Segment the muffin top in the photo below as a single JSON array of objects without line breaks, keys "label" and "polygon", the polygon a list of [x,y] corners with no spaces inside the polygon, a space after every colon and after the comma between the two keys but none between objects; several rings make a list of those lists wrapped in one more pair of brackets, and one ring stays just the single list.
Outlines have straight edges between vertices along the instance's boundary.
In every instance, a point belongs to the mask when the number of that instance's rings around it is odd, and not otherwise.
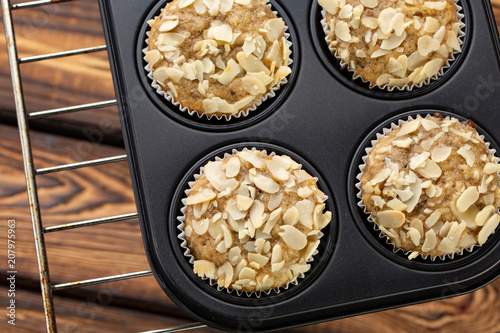
[{"label": "muffin top", "polygon": [[167,94],[184,107],[203,115],[229,118],[251,108],[282,82],[290,73],[289,61],[290,49],[284,34],[285,22],[276,16],[263,0],[174,0],[167,4],[158,17],[148,22],[151,27],[146,55],[153,77]]},{"label": "muffin top", "polygon": [[332,215],[330,211],[323,213],[326,197],[317,187],[316,180],[288,156],[269,156],[257,151],[241,151],[221,161],[209,162],[204,168],[204,172],[193,185],[186,202],[184,234],[187,244],[194,259],[194,272],[201,277],[216,281],[220,288],[249,292],[258,291],[266,291],[286,286],[311,269],[309,262],[320,244],[321,230],[329,224]]},{"label": "muffin top", "polygon": [[497,213],[499,206],[499,174],[500,168],[472,122],[460,123],[457,119],[435,116],[424,119],[419,117],[400,126],[378,140],[368,156],[361,178],[361,193],[364,206],[381,230],[396,247],[410,253],[410,259],[419,255],[436,257],[454,253],[458,253],[475,245],[482,245],[498,226],[500,217]]},{"label": "muffin top", "polygon": [[458,18],[455,0],[317,0],[326,12],[327,38],[330,49],[334,50],[341,61],[365,81],[369,81],[372,87],[376,85],[380,87],[400,87],[418,85],[435,76],[446,63],[452,53],[461,51],[458,35],[461,25]]}]

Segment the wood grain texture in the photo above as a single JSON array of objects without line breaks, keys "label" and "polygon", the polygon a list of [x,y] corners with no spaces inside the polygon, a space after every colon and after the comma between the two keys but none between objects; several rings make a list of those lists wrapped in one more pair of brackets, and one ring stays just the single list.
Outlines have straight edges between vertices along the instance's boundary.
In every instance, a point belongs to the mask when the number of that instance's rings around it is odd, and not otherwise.
[{"label": "wood grain texture", "polygon": [[[60,332],[133,332],[163,328],[191,321],[188,317],[167,298],[152,276],[139,279],[71,290],[56,293],[56,312]],[[298,332],[338,332],[345,333],[372,332],[459,332],[500,333],[500,279],[488,286],[465,296],[304,327],[291,330]],[[149,269],[142,244],[138,220],[46,235],[50,271],[54,284]],[[41,202],[44,226],[53,225],[132,212],[135,208],[127,164],[119,163],[109,167],[99,167],[66,172],[37,178]],[[38,272],[27,200],[23,168],[17,129],[12,126],[0,125],[0,221],[15,218],[17,222],[19,324],[14,330],[0,319],[0,332],[43,332],[45,326],[39,291]],[[64,115],[30,122],[36,168],[123,154],[119,120],[116,107]],[[22,75],[27,107],[30,112],[110,99],[115,99],[107,56],[104,52],[23,65]],[[23,57],[105,44],[96,0],[82,0],[52,6],[16,11],[14,15],[19,54]],[[15,124],[15,113],[4,38],[0,39],[0,123]],[[0,262],[0,304],[5,304],[5,262]],[[2,221],[0,225],[0,250],[4,250],[6,226]],[[491,0],[497,22],[500,22],[500,0]]]},{"label": "wood grain texture", "polygon": [[[489,286],[472,294],[447,300],[393,310],[296,329],[299,332],[366,332],[375,327],[376,331],[393,332],[470,332],[471,327],[476,327],[481,332],[500,332],[500,279]],[[131,221],[51,234],[46,235],[50,271],[54,284],[148,269],[137,221]],[[66,172],[56,175],[39,177],[38,187],[42,198],[41,205],[44,224],[64,223],[94,216],[104,216],[133,211],[133,200],[127,166],[123,163],[119,163],[110,168],[92,168]],[[27,206],[20,150],[15,127],[0,126],[0,184],[6,184],[0,188],[0,220],[17,219],[19,285],[28,291],[36,291],[38,284],[38,273],[34,250],[30,220]],[[82,302],[99,296],[112,294],[109,306],[143,312],[147,318],[151,313],[164,319],[173,318],[188,319],[162,292],[152,277],[138,279],[56,293],[56,295],[71,300],[56,308],[58,318],[62,318],[63,323],[73,322],[77,329],[93,331],[85,321],[79,321],[70,311],[77,311]],[[64,147],[76,144],[77,140],[32,131],[35,164],[39,167],[61,163],[73,163],[70,156],[64,155]],[[122,149],[98,144],[88,158],[123,153]],[[31,298],[24,301],[30,307],[34,307],[38,301]],[[6,224],[0,224],[0,235],[6,232]],[[120,325],[110,331],[118,331]],[[142,329],[154,329],[153,325]],[[78,312],[85,317],[85,311]]]}]

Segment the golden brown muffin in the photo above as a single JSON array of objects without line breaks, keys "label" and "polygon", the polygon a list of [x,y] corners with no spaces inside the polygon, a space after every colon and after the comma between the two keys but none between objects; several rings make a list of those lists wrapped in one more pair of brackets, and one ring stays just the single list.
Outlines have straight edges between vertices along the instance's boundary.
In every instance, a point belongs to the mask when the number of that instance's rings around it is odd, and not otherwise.
[{"label": "golden brown muffin", "polygon": [[275,15],[263,0],[175,0],[169,2],[156,19],[149,21],[151,27],[146,58],[151,68],[153,77],[163,90],[183,107],[203,115],[229,118],[255,106],[274,88],[279,86],[290,73],[289,60],[290,49],[284,34],[285,22]]},{"label": "golden brown muffin", "polygon": [[458,36],[461,25],[454,0],[317,0],[326,12],[326,29],[329,46],[349,69],[355,72],[355,77],[361,76],[364,81],[369,81],[372,87],[376,85],[380,87],[400,87],[418,85],[438,74],[453,52],[460,52],[461,48]]},{"label": "golden brown muffin", "polygon": [[455,118],[430,117],[426,119],[419,117],[393,130],[378,141],[369,154],[361,178],[361,193],[364,206],[380,229],[396,247],[410,253],[410,259],[419,255],[433,258],[460,252],[464,249],[469,249],[476,245],[482,245],[495,230],[500,222],[499,207],[499,165],[478,133],[472,123],[461,123]]},{"label": "golden brown muffin", "polygon": [[202,278],[208,277],[226,289],[251,292],[256,291],[267,291],[281,287],[285,287],[309,270],[312,257],[320,243],[321,229],[327,226],[331,219],[331,212],[323,213],[326,197],[317,187],[316,180],[288,156],[269,156],[257,151],[241,151],[221,161],[209,162],[204,168],[204,172],[194,184],[186,201],[184,234],[188,247],[194,259],[194,272]]}]

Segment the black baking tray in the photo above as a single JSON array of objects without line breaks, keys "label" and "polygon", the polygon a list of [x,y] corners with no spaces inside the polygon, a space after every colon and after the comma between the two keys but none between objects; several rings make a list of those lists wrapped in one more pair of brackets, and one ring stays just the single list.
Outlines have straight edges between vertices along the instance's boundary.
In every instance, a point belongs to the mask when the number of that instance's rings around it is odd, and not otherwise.
[{"label": "black baking tray", "polygon": [[[268,331],[314,323],[464,294],[484,286],[500,276],[500,231],[493,235],[485,246],[451,260],[433,262],[421,259],[410,261],[380,238],[367,221],[367,217],[357,205],[355,179],[364,149],[381,129],[397,119],[437,112],[476,122],[479,130],[498,152],[500,138],[500,58],[498,34],[490,4],[487,0],[461,0],[466,24],[463,52],[439,80],[410,92],[391,92],[369,88],[361,82],[353,81],[349,73],[341,69],[328,51],[320,24],[321,12],[315,0],[271,0],[271,4],[285,20],[291,34],[293,66],[289,81],[277,94],[245,118],[222,121],[199,119],[184,114],[155,93],[145,74],[141,49],[145,47],[146,21],[159,13],[167,0],[100,0],[107,42],[146,253],[157,281],[174,302],[195,318],[213,327],[230,331]],[[319,185],[330,197],[326,205],[334,214],[312,269],[299,284],[279,293],[257,298],[219,292],[195,276],[179,245],[177,219],[187,183],[205,162],[246,146],[289,155],[303,164],[305,169],[319,178]]]}]

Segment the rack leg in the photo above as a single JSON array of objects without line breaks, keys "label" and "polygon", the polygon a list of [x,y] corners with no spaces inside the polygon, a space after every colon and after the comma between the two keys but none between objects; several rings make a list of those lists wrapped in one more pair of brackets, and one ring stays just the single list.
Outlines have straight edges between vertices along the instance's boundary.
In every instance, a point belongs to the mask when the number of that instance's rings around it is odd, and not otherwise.
[{"label": "rack leg", "polygon": [[24,163],[31,217],[38,263],[42,295],[45,314],[47,331],[52,333],[57,331],[53,302],[53,298],[50,280],[43,232],[40,213],[38,196],[36,188],[35,171],[33,161],[28,128],[28,121],[23,97],[18,57],[13,25],[11,8],[9,0],[0,0],[3,16],[7,46],[16,106],[16,110],[21,142],[23,158]]}]

